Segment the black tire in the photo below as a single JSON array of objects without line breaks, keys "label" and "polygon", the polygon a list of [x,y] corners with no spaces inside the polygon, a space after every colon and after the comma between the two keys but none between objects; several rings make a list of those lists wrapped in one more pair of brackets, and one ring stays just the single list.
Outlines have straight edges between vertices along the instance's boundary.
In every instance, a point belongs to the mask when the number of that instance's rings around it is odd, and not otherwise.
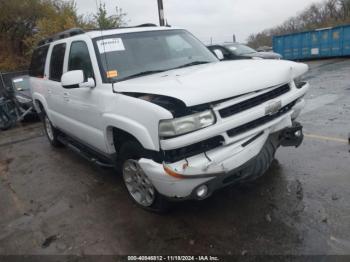
[{"label": "black tire", "polygon": [[278,147],[278,145],[275,140],[270,138],[267,141],[260,153],[247,165],[247,173],[248,175],[243,178],[243,179],[238,182],[241,183],[247,183],[255,181],[266,173],[270,167],[272,163],[275,158],[275,154]]},{"label": "black tire", "polygon": [[4,104],[4,108],[0,108],[0,129],[4,131],[9,129],[15,126],[16,124],[17,119],[16,110],[15,104],[11,101],[7,101],[6,104],[6,112],[5,110],[5,106]]},{"label": "black tire", "polygon": [[10,129],[14,124],[14,122],[6,115],[2,115],[0,121],[0,129],[4,131]]},{"label": "black tire", "polygon": [[[41,117],[43,122],[45,133],[50,143],[53,147],[62,147],[62,144],[58,139],[59,132],[52,124],[46,113],[43,110]],[[50,130],[52,131],[49,131]]]},{"label": "black tire", "polygon": [[136,141],[125,141],[121,146],[119,151],[118,166],[117,168],[119,172],[123,177],[124,186],[128,194],[132,201],[145,210],[158,213],[162,213],[166,212],[169,208],[170,202],[163,196],[154,188],[154,199],[152,204],[148,206],[145,206],[136,201],[136,200],[131,194],[128,188],[124,174],[124,166],[128,160],[138,160],[145,155],[143,147]]}]

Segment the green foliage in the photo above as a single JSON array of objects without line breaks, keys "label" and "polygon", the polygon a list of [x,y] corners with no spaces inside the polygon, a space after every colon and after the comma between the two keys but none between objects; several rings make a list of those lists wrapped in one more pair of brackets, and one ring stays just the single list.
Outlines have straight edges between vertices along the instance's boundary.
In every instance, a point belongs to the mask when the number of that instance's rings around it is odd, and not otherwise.
[{"label": "green foliage", "polygon": [[0,0],[0,71],[6,71],[27,68],[32,51],[40,40],[59,32],[76,27],[87,29],[100,28],[99,24],[102,23],[102,28],[117,27],[125,24],[124,20],[126,15],[122,10],[116,7],[117,14],[108,16],[104,5],[101,5],[96,15],[90,16],[78,16],[75,0]]},{"label": "green foliage", "polygon": [[9,1],[0,1],[0,50],[1,48],[0,57],[0,69],[12,69],[22,65],[25,61],[22,56],[25,46],[22,40],[32,34],[36,22],[41,16],[43,6],[39,0],[13,0]]},{"label": "green foliage", "polygon": [[74,1],[69,2],[57,1],[52,0],[50,1],[43,2],[44,6],[43,12],[45,15],[36,20],[34,31],[33,33],[24,38],[23,43],[25,44],[27,53],[23,55],[30,55],[32,50],[39,41],[44,38],[54,34],[61,31],[76,27],[85,27],[85,25],[81,18],[77,15],[76,6]]},{"label": "green foliage", "polygon": [[96,29],[97,28],[104,29],[108,29],[120,27],[125,25],[126,24],[125,19],[126,14],[124,13],[123,12],[121,8],[116,7],[116,15],[112,15],[108,16],[105,4],[100,4],[97,14],[93,16]]},{"label": "green foliage", "polygon": [[350,0],[328,0],[323,3],[319,4],[313,4],[308,8],[298,15],[287,20],[281,25],[274,28],[268,29],[256,34],[250,35],[248,39],[248,44],[251,46],[256,48],[260,46],[272,46],[272,36],[299,32],[317,29],[318,28],[331,27],[350,23]]}]

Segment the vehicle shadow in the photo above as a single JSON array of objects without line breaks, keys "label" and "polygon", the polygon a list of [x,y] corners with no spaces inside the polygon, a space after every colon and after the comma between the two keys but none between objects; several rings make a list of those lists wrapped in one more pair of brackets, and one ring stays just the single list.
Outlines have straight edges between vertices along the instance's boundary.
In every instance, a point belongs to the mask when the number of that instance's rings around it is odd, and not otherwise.
[{"label": "vehicle shadow", "polygon": [[[126,191],[123,187],[121,177],[108,171],[100,177],[105,184],[116,186],[109,196],[105,191],[104,194],[109,202],[104,214],[109,219],[118,220],[121,224],[111,226],[111,230],[115,232],[112,237],[122,237],[121,244],[124,249],[137,254],[163,254],[182,254],[188,252],[192,254],[239,254],[252,251],[256,254],[292,254],[302,243],[302,232],[298,226],[299,214],[303,210],[302,197],[302,189],[297,181],[289,181],[282,168],[276,159],[263,177],[249,184],[231,186],[219,191],[209,198],[202,201],[195,201],[175,202],[167,213],[163,214],[150,213],[137,207],[128,197]],[[284,249],[278,248],[283,243]]]}]

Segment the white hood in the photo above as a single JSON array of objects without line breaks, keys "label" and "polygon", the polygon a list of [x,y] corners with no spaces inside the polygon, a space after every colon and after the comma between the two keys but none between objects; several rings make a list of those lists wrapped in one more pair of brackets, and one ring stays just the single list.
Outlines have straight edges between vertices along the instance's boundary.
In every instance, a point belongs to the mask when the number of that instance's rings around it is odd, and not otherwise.
[{"label": "white hood", "polygon": [[128,92],[152,94],[162,95],[176,98],[181,100],[188,106],[192,106],[220,100],[252,92],[282,84],[287,83],[307,72],[308,66],[305,64],[279,60],[237,60],[235,61],[219,62],[189,67],[137,78],[120,82],[114,88],[120,92]]}]

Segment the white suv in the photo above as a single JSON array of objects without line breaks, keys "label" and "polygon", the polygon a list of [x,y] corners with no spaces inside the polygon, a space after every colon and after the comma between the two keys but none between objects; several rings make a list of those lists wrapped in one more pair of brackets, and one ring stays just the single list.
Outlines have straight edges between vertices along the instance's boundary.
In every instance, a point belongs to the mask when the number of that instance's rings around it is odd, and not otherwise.
[{"label": "white suv", "polygon": [[308,70],[307,65],[288,61],[266,60],[245,60],[220,62],[204,45],[186,30],[145,25],[139,27],[87,32],[77,29],[69,30],[42,41],[34,52],[30,70],[30,81],[36,109],[42,116],[48,139],[53,146],[67,145],[97,164],[118,167],[123,176],[128,193],[137,204],[149,210],[163,210],[168,200],[205,199],[218,189],[235,183],[253,180],[263,174],[269,167],[279,146],[299,146],[303,139],[302,126],[295,121],[305,103],[303,98],[310,85],[298,79]]}]

